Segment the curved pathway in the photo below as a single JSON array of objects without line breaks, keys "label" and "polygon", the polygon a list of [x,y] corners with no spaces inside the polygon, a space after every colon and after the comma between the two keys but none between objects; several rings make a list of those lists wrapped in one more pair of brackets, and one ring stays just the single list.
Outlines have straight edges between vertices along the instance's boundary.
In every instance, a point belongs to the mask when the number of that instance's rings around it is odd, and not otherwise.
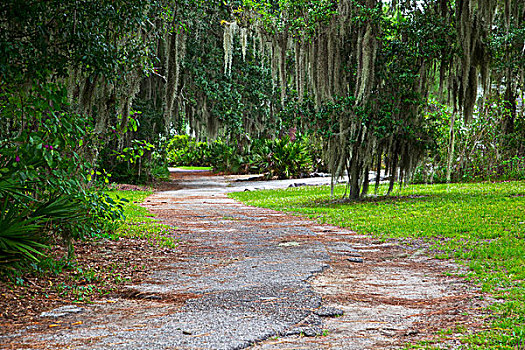
[{"label": "curved pathway", "polygon": [[480,305],[476,303],[476,294],[459,280],[442,274],[445,269],[455,268],[427,258],[420,246],[407,247],[396,242],[384,243],[332,226],[316,224],[310,221],[270,210],[248,207],[228,198],[226,193],[250,188],[287,187],[294,183],[305,182],[327,183],[329,179],[304,180],[271,182],[230,183],[226,177],[213,177],[196,174],[178,175],[180,190],[159,192],[148,198],[144,204],[164,223],[177,227],[176,236],[181,242],[179,258],[157,271],[151,271],[149,282],[127,287],[134,299],[122,298],[93,305],[79,314],[66,317],[82,319],[82,327],[25,337],[25,342],[37,344],[38,348],[99,349],[240,349],[251,347],[258,349],[380,349],[395,347],[407,341],[425,338],[438,329],[458,321],[471,322],[472,317],[462,316]]}]

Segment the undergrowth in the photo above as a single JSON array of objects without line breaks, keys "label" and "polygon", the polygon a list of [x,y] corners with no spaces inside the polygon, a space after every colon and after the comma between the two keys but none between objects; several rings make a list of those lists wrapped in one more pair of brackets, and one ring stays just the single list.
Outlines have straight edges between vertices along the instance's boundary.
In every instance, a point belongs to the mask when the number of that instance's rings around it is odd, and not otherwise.
[{"label": "undergrowth", "polygon": [[[146,268],[132,259],[136,256],[133,249],[127,243],[124,249],[129,252],[112,251],[118,247],[112,244],[110,250],[116,255],[104,256],[108,252],[100,246],[108,245],[104,238],[113,240],[126,239],[146,240],[152,248],[175,248],[179,241],[171,236],[174,227],[158,223],[150,212],[138,204],[153,192],[145,191],[108,191],[108,195],[114,200],[124,199],[123,210],[125,221],[113,221],[107,226],[112,228],[112,232],[100,233],[89,242],[85,241],[77,242],[76,249],[77,254],[69,258],[63,252],[65,248],[59,246],[49,251],[46,257],[30,265],[31,269],[17,271],[0,281],[0,294],[4,292],[3,297],[12,297],[18,301],[12,305],[5,306],[0,298],[0,309],[5,308],[0,313],[0,318],[10,319],[24,314],[19,308],[31,308],[36,310],[40,307],[53,307],[52,300],[79,303],[89,302],[104,295],[108,295],[116,290],[120,284],[131,281],[135,271],[140,271]],[[30,299],[39,300],[39,305],[32,305]]]},{"label": "undergrowth", "polygon": [[137,204],[144,201],[145,198],[153,193],[150,191],[120,191],[114,190],[107,193],[114,199],[119,198],[126,200],[127,202],[124,207],[124,215],[126,219],[113,233],[109,234],[108,238],[115,239],[123,238],[140,239],[147,239],[151,244],[169,248],[174,248],[178,246],[178,240],[173,238],[170,234],[174,227],[167,225],[158,223],[154,216],[145,208]]}]

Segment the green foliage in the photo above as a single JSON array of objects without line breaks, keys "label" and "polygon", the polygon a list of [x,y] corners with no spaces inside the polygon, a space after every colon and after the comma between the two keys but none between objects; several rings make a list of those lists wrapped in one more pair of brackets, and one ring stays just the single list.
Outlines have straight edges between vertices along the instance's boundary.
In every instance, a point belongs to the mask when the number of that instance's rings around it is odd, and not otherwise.
[{"label": "green foliage", "polygon": [[2,152],[0,159],[0,203],[2,210],[0,221],[2,228],[2,259],[10,263],[26,264],[30,260],[36,260],[43,255],[46,246],[62,242],[68,246],[70,256],[72,256],[72,240],[92,237],[111,228],[111,222],[121,217],[119,204],[106,196],[90,189],[91,174],[99,173],[85,157],[89,152],[88,143],[92,133],[88,118],[77,115],[70,111],[65,101],[65,91],[55,84],[44,84],[29,91],[13,93],[7,89],[0,91],[0,101],[4,101],[0,112],[0,119],[8,121],[8,133],[0,136],[0,148]]},{"label": "green foliage", "polygon": [[[372,161],[384,163],[394,179],[406,181],[425,151],[431,146],[434,130],[426,124],[422,111],[433,88],[431,67],[441,60],[449,60],[454,51],[455,29],[447,19],[439,15],[437,9],[426,3],[424,12],[413,2],[312,1],[300,0],[250,1],[243,1],[247,12],[239,14],[239,20],[242,24],[245,17],[252,18],[256,32],[263,26],[263,34],[271,38],[275,50],[287,50],[287,78],[279,77],[282,89],[287,89],[282,110],[278,115],[286,124],[299,127],[303,133],[307,128],[316,135],[326,150],[329,170],[338,176],[347,171],[351,183],[349,195],[356,198],[366,193],[367,187],[361,188],[363,178],[373,166]],[[296,45],[275,46],[286,38]],[[276,65],[282,60],[274,54],[272,60]],[[300,86],[302,80],[306,80],[306,86]],[[283,74],[281,66],[278,73]]]},{"label": "green foliage", "polygon": [[[132,139],[127,147],[124,147],[120,150],[112,150],[104,155],[102,162],[103,166],[108,169],[114,182],[123,183],[144,183],[153,179],[153,172],[164,166],[165,162],[158,156],[154,145],[144,140]],[[157,177],[166,177],[162,173],[157,173]]]},{"label": "green foliage", "polygon": [[[12,263],[19,260],[20,258],[38,260],[36,256],[42,254],[40,251],[48,247],[43,244],[38,231],[48,220],[42,216],[33,216],[31,211],[24,202],[30,202],[35,200],[24,194],[24,190],[10,180],[0,179],[0,203],[2,203],[0,221],[0,264]],[[37,210],[45,213],[45,208],[39,207]]]},{"label": "green foliage", "polygon": [[36,182],[22,186],[17,184],[14,179],[13,173],[3,172],[0,177],[0,203],[1,207],[0,224],[0,270],[24,267],[30,262],[39,261],[39,258],[44,256],[49,245],[62,240],[68,247],[70,258],[72,253],[72,239],[82,239],[110,229],[109,224],[113,221],[121,218],[120,206],[112,199],[106,196],[101,196],[95,192],[81,194],[50,194],[34,187]]},{"label": "green foliage", "polygon": [[[180,134],[186,132],[185,126],[189,125],[199,136],[220,137],[228,141],[237,139],[247,132],[259,138],[265,130],[272,128],[271,107],[277,105],[277,92],[273,90],[269,62],[259,54],[253,45],[248,45],[245,60],[238,37],[235,37],[235,43],[233,47],[233,68],[230,76],[224,73],[223,21],[233,21],[231,9],[239,9],[241,1],[210,0],[196,2],[191,6],[180,7],[177,14],[187,29],[186,55],[181,67],[181,79],[184,83],[184,99],[180,105],[181,110],[178,114],[177,130]],[[260,105],[264,100],[264,106]]]},{"label": "green foliage", "polygon": [[182,165],[191,166],[210,166],[210,150],[206,142],[199,142],[192,138],[186,135],[176,135],[168,142],[167,149],[168,162],[172,165],[178,166]]},{"label": "green foliage", "polygon": [[[505,131],[507,119],[511,112],[507,107],[506,102],[500,97],[495,96],[487,100],[482,109],[475,111],[472,122],[467,123],[461,119],[455,120],[455,148],[452,181],[505,180],[525,180],[525,156],[523,146],[525,142],[525,131],[522,114],[516,115],[514,130],[511,134]],[[427,123],[435,132],[433,136],[433,146],[429,150],[423,164],[417,169],[414,179],[415,183],[442,182],[446,181],[447,160],[449,155],[450,133],[450,121],[452,115],[449,109],[445,106],[434,103],[427,110]]]},{"label": "green foliage", "polygon": [[[128,147],[124,147],[120,152],[110,148],[102,152],[100,163],[108,177],[107,182],[123,183],[142,184],[158,180],[165,180],[169,178],[168,163],[166,157],[166,152],[163,145],[163,141],[159,141],[156,146],[144,140],[133,139]],[[97,172],[98,176],[104,173]]]},{"label": "green foliage", "polygon": [[174,248],[178,246],[178,240],[172,236],[172,232],[175,228],[171,226],[159,223],[155,219],[151,213],[145,208],[138,205],[153,192],[143,191],[109,191],[108,196],[115,200],[125,199],[126,203],[123,207],[123,214],[126,220],[118,223],[118,227],[112,233],[107,235],[108,238],[115,239],[123,238],[140,239],[148,240],[152,245],[169,248]]},{"label": "green foliage", "polygon": [[159,179],[163,180],[169,178],[168,163],[166,159],[165,139],[161,136],[161,132],[157,124],[163,118],[146,103],[138,103],[134,106],[143,110],[132,110],[127,118],[119,115],[117,125],[108,129],[104,136],[98,135],[105,139],[105,147],[100,151],[98,163],[101,170],[95,175],[107,175],[106,182],[128,183],[141,184]]},{"label": "green foliage", "polygon": [[[444,259],[454,259],[470,269],[467,278],[500,301],[492,306],[491,327],[473,335],[466,334],[462,341],[466,347],[474,349],[495,349],[515,347],[525,342],[525,267],[524,263],[525,249],[525,209],[523,199],[525,195],[525,182],[515,182],[436,185],[412,185],[396,190],[392,197],[372,197],[359,201],[344,203],[331,201],[328,187],[308,187],[280,190],[231,193],[230,196],[251,205],[299,213],[321,222],[350,228],[360,234],[372,235],[382,238],[394,238],[409,241],[414,238],[423,239],[429,243],[432,255]],[[337,186],[336,191],[339,195],[345,190],[343,186]]]},{"label": "green foliage", "polygon": [[[329,23],[333,16],[337,14],[337,6],[336,2],[329,0],[319,0],[315,1],[307,0],[243,0],[244,11],[252,11],[258,14],[266,31],[273,34],[280,33],[285,30],[290,30],[298,36],[311,36],[315,34],[315,30],[325,24]],[[286,13],[286,17],[281,15]]]},{"label": "green foliage", "polygon": [[111,80],[118,80],[118,70],[132,63],[143,61],[147,46],[136,37],[127,34],[132,33],[140,26],[146,26],[148,22],[148,10],[153,11],[158,8],[156,3],[144,0],[127,1],[122,0],[72,1],[39,1],[5,0],[0,7],[0,75],[4,84],[24,81],[37,81],[50,75],[67,76],[69,67],[81,68],[86,74],[100,74]]},{"label": "green foliage", "polygon": [[315,149],[307,138],[292,141],[289,136],[274,140],[266,139],[250,140],[249,144],[244,148],[236,144],[229,144],[220,139],[208,144],[204,142],[199,142],[185,135],[179,135],[171,139],[168,145],[169,162],[174,165],[212,166],[217,171],[237,174],[264,173],[270,178],[292,178],[308,175],[312,170],[312,158],[310,151]]},{"label": "green foliage", "polygon": [[[0,119],[0,129],[6,138],[39,123],[40,118],[32,110],[44,109],[47,117],[63,118],[60,113],[69,113],[65,121],[75,128],[84,129],[86,134],[77,139],[76,151],[95,163],[99,160],[98,155],[102,153],[100,165],[108,171],[115,171],[115,179],[120,180],[136,175],[142,181],[151,177],[151,173],[162,174],[162,164],[151,157],[151,144],[156,144],[156,133],[164,125],[158,122],[158,113],[152,113],[147,104],[137,100],[137,105],[144,114],[140,119],[149,133],[147,138],[139,134],[139,118],[133,113],[128,117],[129,101],[121,102],[130,94],[129,87],[153,70],[151,58],[152,46],[162,27],[154,24],[157,15],[160,19],[168,3],[157,1],[136,0],[126,1],[100,0],[87,2],[79,1],[34,1],[6,0],[0,7],[0,102],[5,110]],[[62,94],[60,103],[46,95],[54,92],[44,90],[65,90],[67,86],[69,91]],[[48,106],[39,106],[32,100],[41,98],[52,101]],[[71,105],[66,112],[63,107],[67,100]],[[66,128],[59,128],[53,132],[67,132]],[[94,173],[104,174],[104,170],[98,170]],[[54,148],[59,145],[48,144]]]},{"label": "green foliage", "polygon": [[111,182],[124,183],[142,184],[158,180],[164,180],[169,178],[166,144],[163,134],[165,127],[162,112],[154,107],[154,101],[137,98],[134,102],[130,115],[125,118],[119,115],[117,125],[109,128],[105,136],[106,142],[105,147],[101,150],[99,162],[101,168],[111,175]]},{"label": "green foliage", "polygon": [[[138,174],[142,175],[142,169],[154,169],[159,175],[164,169],[159,165],[159,159],[151,156],[153,143],[150,138],[140,138],[137,118],[127,116],[127,108],[117,101],[136,81],[132,80],[151,71],[150,43],[157,42],[145,38],[155,37],[159,30],[152,19],[162,11],[160,2],[140,0],[122,1],[34,1],[6,0],[0,6],[0,182],[3,189],[0,193],[1,217],[1,242],[2,268],[25,265],[45,255],[45,247],[65,243],[72,257],[72,240],[86,239],[115,230],[115,221],[122,220],[122,203],[109,197],[94,188],[109,181],[108,169],[99,166],[100,151],[105,150],[131,169],[138,164]],[[105,102],[96,104],[93,97],[95,86],[104,88]],[[147,113],[147,106],[137,105]],[[155,128],[150,126],[150,132],[154,134]]]},{"label": "green foliage", "polygon": [[251,166],[249,156],[244,153],[236,144],[230,144],[220,139],[214,142],[210,147],[210,164],[216,171],[237,174],[255,172],[255,168]]},{"label": "green foliage", "polygon": [[312,159],[309,153],[308,144],[306,139],[294,140],[292,141],[288,135],[282,138],[274,140],[266,140],[260,147],[254,147],[255,165],[260,171],[266,173],[268,178],[277,178],[281,179],[303,177],[308,175],[312,170]]}]

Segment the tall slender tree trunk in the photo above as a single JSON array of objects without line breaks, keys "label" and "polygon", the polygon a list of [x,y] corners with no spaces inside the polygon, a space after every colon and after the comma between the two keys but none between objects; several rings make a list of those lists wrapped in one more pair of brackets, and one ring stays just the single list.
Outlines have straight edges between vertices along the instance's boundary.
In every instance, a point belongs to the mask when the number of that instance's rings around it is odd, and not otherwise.
[{"label": "tall slender tree trunk", "polygon": [[368,193],[369,189],[369,171],[370,171],[369,167],[366,167],[364,174],[364,176],[362,188],[361,193],[361,197],[365,197]]},{"label": "tall slender tree trunk", "polygon": [[446,180],[449,184],[451,181],[452,164],[453,162],[455,150],[455,132],[454,130],[456,115],[455,111],[451,116],[449,128],[450,139],[447,166]]},{"label": "tall slender tree trunk", "polygon": [[380,151],[377,156],[377,162],[376,167],[377,167],[376,171],[375,190],[374,189],[376,195],[377,194],[379,187],[380,183],[381,169],[382,158],[382,154]]},{"label": "tall slender tree trunk", "polygon": [[390,177],[389,188],[387,194],[388,196],[393,191],[395,182],[397,178],[398,158],[400,157],[397,155],[397,151],[392,153],[395,155],[393,156],[392,163],[390,171]]},{"label": "tall slender tree trunk", "polygon": [[362,162],[359,161],[357,157],[353,157],[351,162],[349,175],[348,173],[350,184],[350,190],[349,199],[355,200],[360,198],[360,185],[359,183],[360,177],[359,178],[360,168]]}]

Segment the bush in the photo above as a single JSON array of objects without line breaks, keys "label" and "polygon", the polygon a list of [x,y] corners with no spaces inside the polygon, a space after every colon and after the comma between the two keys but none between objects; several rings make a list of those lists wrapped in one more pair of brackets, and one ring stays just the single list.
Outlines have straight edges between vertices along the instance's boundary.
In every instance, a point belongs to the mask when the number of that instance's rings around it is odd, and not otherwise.
[{"label": "bush", "polygon": [[110,227],[111,221],[122,217],[121,206],[115,201],[97,191],[93,186],[93,175],[97,173],[87,157],[92,153],[86,142],[94,138],[89,119],[71,112],[65,101],[65,91],[52,84],[47,84],[35,88],[25,94],[9,94],[5,89],[0,97],[5,102],[0,112],[0,119],[9,122],[11,132],[0,135],[0,204],[1,208],[0,221],[0,269],[25,265],[43,255],[47,246],[55,244],[66,244],[70,258],[72,254],[72,241],[76,239],[86,239],[100,234]]},{"label": "bush", "polygon": [[168,164],[176,166],[210,166],[210,150],[208,144],[204,142],[198,142],[194,139],[186,135],[177,135],[168,142],[167,151]]},{"label": "bush", "polygon": [[122,122],[124,118],[119,118],[119,123],[125,126],[110,127],[104,138],[107,144],[101,151],[98,162],[101,169],[100,173],[106,174],[111,177],[113,182],[124,183],[141,184],[160,179],[169,179],[166,144],[165,139],[159,137],[155,120],[160,117],[146,105],[138,105],[145,111],[132,111],[126,123]]},{"label": "bush", "polygon": [[169,160],[172,165],[199,166],[212,166],[216,171],[237,174],[265,173],[267,177],[280,179],[304,176],[310,173],[312,169],[312,158],[310,152],[313,148],[306,138],[292,141],[288,136],[276,140],[262,139],[252,140],[250,144],[244,148],[239,146],[236,142],[228,143],[219,139],[209,144],[198,142],[187,136],[175,136],[169,143],[168,148]]},{"label": "bush", "polygon": [[255,149],[256,159],[255,163],[260,172],[266,173],[268,178],[277,178],[281,179],[302,177],[308,175],[312,169],[312,160],[308,149],[308,145],[305,139],[291,141],[288,135],[282,138],[274,140],[266,140],[263,145]]},{"label": "bush", "polygon": [[106,174],[110,177],[112,182],[122,183],[141,184],[154,181],[159,179],[164,180],[169,178],[168,163],[166,159],[166,153],[160,140],[156,146],[146,141],[134,139],[130,141],[128,146],[119,151],[110,149],[103,153],[100,167],[104,169],[97,175],[102,175]]}]

